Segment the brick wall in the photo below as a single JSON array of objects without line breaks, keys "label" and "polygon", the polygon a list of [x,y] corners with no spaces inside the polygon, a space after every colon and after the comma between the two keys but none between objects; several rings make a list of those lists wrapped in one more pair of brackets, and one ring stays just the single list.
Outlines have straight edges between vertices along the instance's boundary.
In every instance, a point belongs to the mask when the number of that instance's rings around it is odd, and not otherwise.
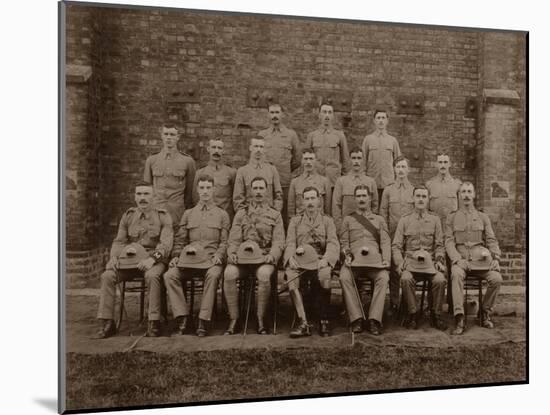
[{"label": "brick wall", "polygon": [[[94,141],[98,161],[97,176],[99,199],[94,205],[100,211],[89,215],[98,221],[100,245],[109,246],[121,214],[133,204],[132,184],[142,177],[145,157],[160,150],[158,128],[162,118],[176,118],[184,128],[180,148],[194,156],[200,166],[206,162],[205,145],[209,137],[222,135],[226,143],[228,162],[237,168],[246,162],[249,136],[268,125],[265,109],[250,107],[246,98],[252,90],[268,91],[282,102],[286,110],[286,124],[296,130],[301,140],[317,125],[317,104],[319,97],[340,94],[350,97],[351,110],[336,113],[338,127],[344,130],[350,143],[360,144],[364,136],[373,129],[372,112],[377,106],[390,109],[389,132],[397,137],[403,150],[412,160],[411,178],[412,182],[424,182],[436,173],[434,160],[439,148],[448,151],[453,161],[453,175],[474,182],[480,173],[476,154],[478,120],[466,111],[466,99],[480,99],[484,73],[480,69],[485,59],[496,59],[509,48],[510,39],[496,45],[490,57],[485,56],[480,32],[393,25],[364,24],[253,16],[236,16],[157,10],[92,9],[80,6],[68,6],[68,21],[78,19],[82,10],[90,11],[94,30],[89,51],[83,31],[70,33],[76,44],[85,46],[80,52],[92,55],[88,61],[94,66],[95,86],[100,102]],[[400,115],[400,96],[424,95],[423,115]],[[192,103],[170,103],[170,94],[175,88],[197,91],[198,99]],[[509,219],[521,229],[525,199],[516,199],[516,209]],[[525,150],[518,147],[517,156],[518,169],[525,168]],[[68,61],[83,59],[75,51],[68,54]],[[514,86],[519,85],[521,76],[513,76]],[[513,38],[514,45],[522,43],[519,35]],[[525,189],[518,186],[516,192],[520,198]],[[69,240],[77,236],[69,228]],[[513,52],[517,58],[520,54],[515,47]],[[525,178],[523,169],[518,182]],[[505,73],[494,76],[510,77]]]}]

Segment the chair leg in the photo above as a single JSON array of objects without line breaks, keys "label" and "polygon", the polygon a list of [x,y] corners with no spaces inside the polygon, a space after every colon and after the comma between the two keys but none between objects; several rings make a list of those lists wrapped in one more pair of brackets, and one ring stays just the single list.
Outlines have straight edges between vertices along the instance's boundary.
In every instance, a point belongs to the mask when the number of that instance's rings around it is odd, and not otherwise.
[{"label": "chair leg", "polygon": [[192,276],[189,280],[190,288],[190,321],[194,324],[195,319],[194,318],[194,306],[195,292],[196,284],[195,286],[195,281]]},{"label": "chair leg", "polygon": [[119,283],[120,289],[120,308],[118,320],[116,323],[116,327],[117,331],[118,331],[121,325],[124,311],[125,297],[125,287],[126,283],[124,280],[120,285]]},{"label": "chair leg", "polygon": [[427,279],[423,279],[422,284],[421,298],[419,311],[418,309],[417,311],[416,320],[417,326],[419,323],[420,319],[424,312],[424,301],[426,292],[427,284]]},{"label": "chair leg", "polygon": [[481,277],[478,277],[478,313],[479,325],[482,326],[483,321],[482,302],[483,298],[482,291],[482,284],[483,282]]},{"label": "chair leg", "polygon": [[141,282],[140,299],[140,323],[144,321],[144,315],[145,301],[145,297],[146,287],[145,280],[144,278]]}]

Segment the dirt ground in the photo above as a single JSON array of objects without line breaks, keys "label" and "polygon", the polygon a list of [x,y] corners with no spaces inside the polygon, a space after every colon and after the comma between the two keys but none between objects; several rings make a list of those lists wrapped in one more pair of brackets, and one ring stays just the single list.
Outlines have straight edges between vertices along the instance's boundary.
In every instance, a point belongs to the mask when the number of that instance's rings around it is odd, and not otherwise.
[{"label": "dirt ground", "polygon": [[[99,299],[97,290],[69,290],[66,299],[66,353],[98,354],[137,350],[161,353],[188,352],[231,349],[270,349],[314,347],[316,348],[350,346],[354,343],[416,347],[428,347],[449,348],[515,342],[525,342],[526,336],[524,293],[522,289],[507,289],[499,298],[494,317],[495,329],[489,330],[479,327],[475,315],[469,316],[467,332],[461,336],[452,336],[449,329],[443,332],[431,328],[427,318],[423,319],[417,331],[404,329],[394,318],[385,315],[383,336],[373,336],[366,332],[352,336],[347,326],[339,292],[333,293],[332,300],[332,336],[325,338],[318,336],[316,325],[310,338],[290,339],[288,335],[293,315],[293,310],[287,294],[281,296],[277,316],[276,334],[264,335],[257,335],[252,311],[246,336],[241,333],[224,337],[223,332],[227,323],[227,317],[220,311],[213,321],[208,337],[198,338],[191,329],[188,335],[171,335],[173,324],[169,313],[168,321],[163,323],[163,335],[158,338],[142,337],[146,329],[146,323],[140,324],[139,320],[138,295],[129,295],[126,300],[127,315],[123,321],[118,334],[111,338],[98,340],[93,338],[98,328],[98,324],[95,318]],[[449,327],[453,326],[453,317],[445,313],[445,318]],[[217,303],[220,310],[221,299],[219,297]],[[197,300],[194,309],[199,308]]]}]

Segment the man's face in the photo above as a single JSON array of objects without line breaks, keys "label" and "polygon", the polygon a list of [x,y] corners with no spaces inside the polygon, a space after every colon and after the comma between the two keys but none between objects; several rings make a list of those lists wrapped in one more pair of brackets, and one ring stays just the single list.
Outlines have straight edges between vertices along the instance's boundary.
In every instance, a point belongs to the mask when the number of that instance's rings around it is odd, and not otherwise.
[{"label": "man's face", "polygon": [[321,123],[325,126],[330,126],[332,123],[334,117],[334,113],[333,108],[331,105],[322,105],[319,111],[319,118]]},{"label": "man's face", "polygon": [[362,152],[352,152],[350,156],[351,163],[352,167],[352,169],[356,172],[360,171],[362,168],[363,161],[363,157]]},{"label": "man's face", "polygon": [[208,202],[212,199],[214,187],[213,185],[214,184],[209,181],[199,181],[197,185],[197,190],[199,195],[200,201],[204,202],[204,203]]},{"label": "man's face", "polygon": [[460,188],[459,192],[459,196],[462,201],[464,206],[470,206],[473,202],[475,198],[475,191],[473,185],[469,184],[463,184]]},{"label": "man's face", "polygon": [[314,153],[307,153],[307,152],[302,154],[302,164],[305,172],[309,172],[308,173],[313,171],[315,165],[316,157]]},{"label": "man's face", "polygon": [[265,196],[267,189],[265,182],[260,180],[257,180],[251,183],[252,193],[253,200],[258,203],[260,203],[264,201]]},{"label": "man's face", "polygon": [[443,174],[447,174],[449,171],[450,164],[450,160],[449,156],[445,155],[441,155],[437,157],[437,165],[439,173],[443,175]]},{"label": "man's face", "polygon": [[223,154],[224,150],[224,143],[220,140],[210,140],[209,142],[209,146],[207,150],[209,154],[211,159],[215,161],[219,161],[221,158]]},{"label": "man's face", "polygon": [[416,209],[423,210],[427,209],[428,202],[429,198],[429,194],[427,189],[417,189],[414,193],[414,205]]},{"label": "man's face", "polygon": [[252,139],[251,142],[249,149],[252,157],[258,160],[262,158],[265,152],[265,147],[264,149],[265,144],[264,140]]},{"label": "man's face", "polygon": [[403,179],[407,178],[408,176],[409,169],[407,161],[403,160],[402,160],[397,163],[396,164],[394,168],[396,177]]},{"label": "man's face", "polygon": [[135,189],[135,201],[137,205],[140,209],[146,210],[152,206],[153,194],[153,190],[152,186],[137,186]]},{"label": "man's face", "polygon": [[179,135],[177,129],[175,128],[167,128],[163,126],[161,129],[161,138],[163,142],[163,146],[168,149],[172,149],[175,148],[179,139]]},{"label": "man's face", "polygon": [[356,191],[355,196],[356,203],[360,210],[366,210],[370,202],[370,198],[367,190],[365,189],[360,189]]},{"label": "man's face", "polygon": [[271,105],[273,106],[269,106],[268,110],[269,116],[270,121],[273,126],[276,126],[280,124],[282,117],[282,110],[280,106],[278,105]]},{"label": "man's face", "polygon": [[319,202],[319,198],[317,194],[314,190],[306,191],[303,195],[303,201],[306,208],[309,212],[311,212],[315,210],[318,206]]},{"label": "man's face", "polygon": [[377,129],[381,130],[385,130],[388,123],[388,118],[387,113],[383,112],[379,112],[375,115],[374,119],[374,123]]}]

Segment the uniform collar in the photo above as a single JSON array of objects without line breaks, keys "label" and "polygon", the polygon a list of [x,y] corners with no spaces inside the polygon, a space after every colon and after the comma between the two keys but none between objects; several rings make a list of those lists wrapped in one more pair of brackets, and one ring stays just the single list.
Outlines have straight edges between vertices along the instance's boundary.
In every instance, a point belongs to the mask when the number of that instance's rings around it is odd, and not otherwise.
[{"label": "uniform collar", "polygon": [[404,187],[402,188],[406,188],[411,185],[410,184],[409,180],[406,177],[405,180],[402,181],[398,180],[395,181],[395,184],[397,188]]},{"label": "uniform collar", "polygon": [[178,151],[176,148],[169,150],[165,148],[163,148],[160,153],[163,159],[173,159]]},{"label": "uniform collar", "polygon": [[263,209],[266,205],[266,202],[259,203],[257,204],[252,201],[251,201],[249,206],[252,211]]},{"label": "uniform collar", "polygon": [[223,165],[224,164],[220,161],[221,162],[214,162],[213,160],[209,160],[208,165],[209,166],[214,169],[217,170],[219,170]]},{"label": "uniform collar", "polygon": [[469,208],[463,206],[459,209],[461,210],[465,213],[471,214],[477,212],[477,211],[474,205],[473,205]]},{"label": "uniform collar", "polygon": [[250,159],[249,163],[253,168],[260,169],[264,167],[265,163],[265,161],[263,160],[257,161],[254,159]]},{"label": "uniform collar", "polygon": [[330,125],[327,127],[326,127],[323,125],[322,124],[319,128],[319,131],[320,129],[321,133],[328,134],[333,132],[334,131],[334,127],[331,125]]},{"label": "uniform collar", "polygon": [[353,178],[362,178],[363,174],[363,173],[364,172],[360,171],[356,173],[352,171],[350,171],[348,175]]},{"label": "uniform collar", "polygon": [[414,211],[415,216],[419,219],[423,219],[426,218],[427,214],[428,214],[427,210],[425,210],[421,213],[420,211],[415,208]]},{"label": "uniform collar", "polygon": [[201,201],[199,201],[198,206],[200,211],[205,210],[211,210],[214,206],[214,204],[212,200],[208,201],[210,202],[204,203]]},{"label": "uniform collar", "polygon": [[380,132],[377,128],[374,133],[375,136],[380,137],[386,137],[388,135],[386,130],[381,131]]},{"label": "uniform collar", "polygon": [[315,175],[315,171],[314,170],[310,172],[303,171],[302,176],[303,178],[307,178],[311,177]]},{"label": "uniform collar", "polygon": [[319,208],[314,214],[313,216],[309,216],[306,210],[304,210],[304,212],[303,217],[307,219],[309,222],[316,223],[321,214]]},{"label": "uniform collar", "polygon": [[142,218],[149,219],[153,210],[153,208],[152,207],[148,208],[150,209],[142,210],[138,207],[136,210],[137,214],[138,214],[138,218]]},{"label": "uniform collar", "polygon": [[278,126],[271,125],[270,127],[270,131],[271,133],[275,133],[277,132],[281,133],[285,130],[285,126],[284,125],[280,123]]},{"label": "uniform collar", "polygon": [[438,173],[437,177],[440,182],[448,182],[452,181],[452,177],[449,172],[444,176]]},{"label": "uniform collar", "polygon": [[356,210],[356,213],[362,216],[367,217],[371,217],[373,213],[367,206],[367,209],[364,211],[362,211],[359,209]]}]

